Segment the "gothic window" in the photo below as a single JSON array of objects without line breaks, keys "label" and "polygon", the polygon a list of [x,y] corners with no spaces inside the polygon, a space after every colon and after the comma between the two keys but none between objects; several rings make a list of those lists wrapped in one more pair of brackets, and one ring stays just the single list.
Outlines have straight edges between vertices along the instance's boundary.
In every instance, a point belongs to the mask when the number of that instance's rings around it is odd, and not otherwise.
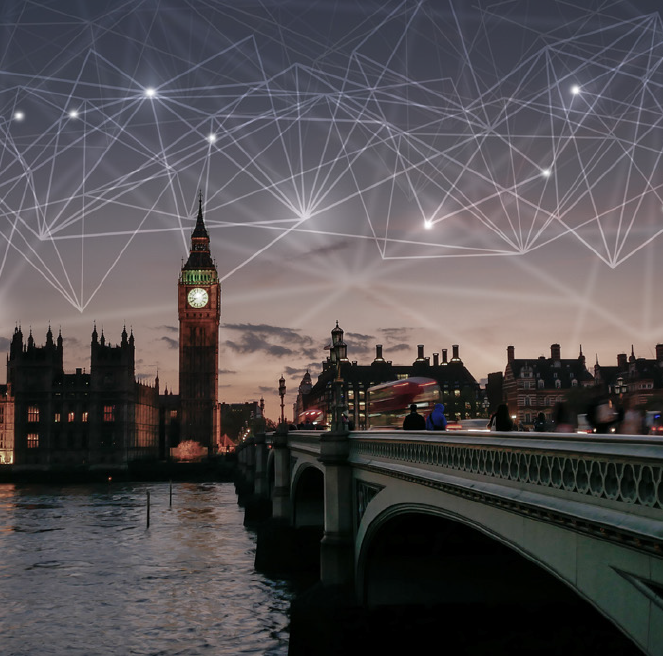
[{"label": "gothic window", "polygon": [[27,435],[27,448],[38,448],[39,446],[39,434],[37,433],[30,433],[28,434]]},{"label": "gothic window", "polygon": [[37,406],[28,406],[28,422],[39,422],[39,407]]},{"label": "gothic window", "polygon": [[60,423],[61,421],[61,414],[60,412],[56,412],[54,415],[54,422],[56,423]]},{"label": "gothic window", "polygon": [[68,413],[68,422],[71,423],[75,421],[75,412],[71,411],[69,412]]},{"label": "gothic window", "polygon": [[83,411],[82,416],[82,420],[83,422],[87,422],[88,420],[88,411]]},{"label": "gothic window", "polygon": [[115,405],[104,405],[103,420],[105,422],[111,422],[115,421]]}]

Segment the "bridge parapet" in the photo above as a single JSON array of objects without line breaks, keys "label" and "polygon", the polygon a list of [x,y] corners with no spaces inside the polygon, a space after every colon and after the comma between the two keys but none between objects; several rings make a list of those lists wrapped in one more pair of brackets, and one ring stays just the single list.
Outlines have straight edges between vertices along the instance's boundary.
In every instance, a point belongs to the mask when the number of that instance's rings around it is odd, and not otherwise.
[{"label": "bridge parapet", "polygon": [[[518,434],[494,435],[460,432],[412,435],[401,432],[357,433],[351,435],[350,461],[353,466],[422,484],[529,515],[539,516],[546,521],[563,525],[576,531],[594,534],[627,546],[661,555],[663,547],[663,522],[660,517],[663,506],[663,441],[657,437],[595,436],[580,437],[574,434],[538,434],[537,438]],[[358,496],[357,511],[361,518],[367,490]]]}]

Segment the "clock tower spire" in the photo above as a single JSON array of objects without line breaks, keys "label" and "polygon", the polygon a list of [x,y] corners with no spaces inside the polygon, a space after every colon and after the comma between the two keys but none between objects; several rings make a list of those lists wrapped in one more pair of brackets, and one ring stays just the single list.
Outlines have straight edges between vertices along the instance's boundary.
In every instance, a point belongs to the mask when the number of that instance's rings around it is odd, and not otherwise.
[{"label": "clock tower spire", "polygon": [[220,310],[220,288],[217,269],[210,253],[210,239],[204,222],[202,204],[202,192],[200,192],[197,219],[191,238],[191,244],[189,256],[181,271],[178,283],[179,353],[180,437],[181,441],[193,440],[205,447],[211,456],[216,440],[217,428],[215,419],[218,399],[218,357]]}]

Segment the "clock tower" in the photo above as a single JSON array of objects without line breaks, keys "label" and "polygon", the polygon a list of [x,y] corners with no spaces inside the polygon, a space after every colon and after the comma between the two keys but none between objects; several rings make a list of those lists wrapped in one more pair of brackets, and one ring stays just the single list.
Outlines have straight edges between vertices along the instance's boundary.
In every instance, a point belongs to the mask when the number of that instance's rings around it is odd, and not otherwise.
[{"label": "clock tower", "polygon": [[217,270],[210,253],[210,239],[203,220],[202,191],[199,196],[198,216],[191,238],[190,254],[181,271],[178,283],[179,357],[180,441],[192,440],[197,441],[211,454],[216,441],[216,409],[218,398],[218,366],[220,303],[220,288]]}]

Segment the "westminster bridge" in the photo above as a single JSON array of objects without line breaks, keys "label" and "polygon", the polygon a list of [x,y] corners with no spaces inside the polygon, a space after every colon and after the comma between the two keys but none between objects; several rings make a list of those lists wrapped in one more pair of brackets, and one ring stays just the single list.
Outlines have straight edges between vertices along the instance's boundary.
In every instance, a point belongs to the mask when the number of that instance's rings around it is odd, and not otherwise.
[{"label": "westminster bridge", "polygon": [[645,654],[663,655],[663,440],[658,437],[548,433],[478,433],[462,431],[439,433],[391,431],[338,433],[284,430],[251,438],[239,451],[240,470],[252,487],[253,497],[268,502],[273,520],[294,527],[321,526],[320,579],[322,585],[349,588],[363,606],[418,603],[530,601],[534,603],[570,593],[588,602],[635,643]]}]

